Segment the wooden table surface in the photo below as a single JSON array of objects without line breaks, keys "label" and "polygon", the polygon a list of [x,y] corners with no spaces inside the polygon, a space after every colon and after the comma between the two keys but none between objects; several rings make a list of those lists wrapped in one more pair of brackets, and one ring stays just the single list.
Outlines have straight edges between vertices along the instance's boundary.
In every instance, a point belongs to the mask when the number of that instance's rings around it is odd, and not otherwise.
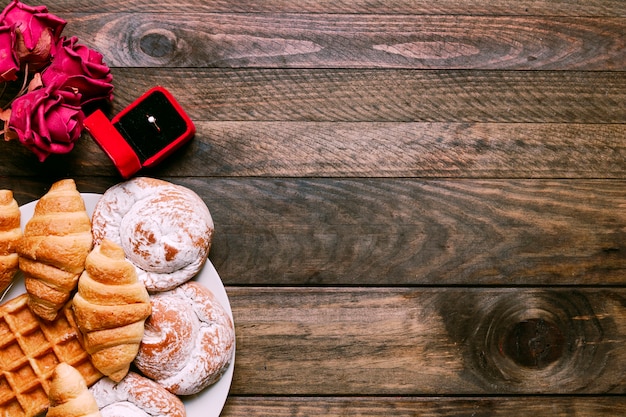
[{"label": "wooden table surface", "polygon": [[[114,75],[115,97],[109,115],[115,114],[152,86],[163,85],[172,92],[194,121],[198,132],[192,141],[159,167],[140,173],[187,186],[203,197],[214,217],[216,232],[210,258],[226,287],[236,323],[237,351],[234,379],[222,416],[626,416],[626,213],[626,3],[622,0],[332,0],[159,0],[55,0],[48,3],[50,11],[69,21],[63,32],[102,52]],[[16,142],[0,142],[0,188],[12,188],[20,205],[40,197],[57,178],[75,178],[80,192],[102,192],[121,180],[109,159],[85,132],[74,151],[40,163]]]}]

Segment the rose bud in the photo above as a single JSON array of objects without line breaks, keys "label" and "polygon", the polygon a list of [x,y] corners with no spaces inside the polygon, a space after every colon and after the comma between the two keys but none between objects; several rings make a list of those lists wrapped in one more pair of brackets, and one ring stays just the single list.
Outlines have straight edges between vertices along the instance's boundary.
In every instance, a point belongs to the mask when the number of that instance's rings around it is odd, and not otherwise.
[{"label": "rose bud", "polygon": [[51,154],[63,154],[72,150],[75,142],[81,135],[83,127],[84,114],[80,106],[80,94],[67,90],[60,90],[49,87],[45,87],[31,91],[24,95],[19,97],[13,102],[7,124],[5,128],[7,132],[7,139],[17,137],[19,141],[37,155],[41,163]]},{"label": "rose bud", "polygon": [[102,99],[112,100],[113,87],[112,82],[113,78],[109,68],[103,61],[103,57],[99,52],[79,43],[76,37],[68,39],[64,38],[60,39],[56,48],[56,54],[50,66],[42,72],[42,81],[44,85],[65,89],[69,88],[78,89],[82,96],[82,104]]},{"label": "rose bud", "polygon": [[7,26],[15,26],[17,37],[15,45],[16,52],[21,62],[27,62],[30,66],[30,70],[35,70],[39,69],[48,62],[50,56],[54,53],[53,49],[67,21],[49,13],[47,7],[43,6],[31,7],[17,0],[13,0],[3,11],[0,15],[0,20]]}]

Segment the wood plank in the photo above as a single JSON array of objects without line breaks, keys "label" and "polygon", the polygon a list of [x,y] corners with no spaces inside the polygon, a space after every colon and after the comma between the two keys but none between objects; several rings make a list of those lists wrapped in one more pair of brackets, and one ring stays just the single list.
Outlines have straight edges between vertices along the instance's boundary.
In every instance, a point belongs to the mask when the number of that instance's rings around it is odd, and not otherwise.
[{"label": "wood plank", "polygon": [[197,67],[340,68],[490,69],[543,70],[626,70],[626,18],[599,18],[511,17],[373,15],[333,14],[296,16],[280,14],[224,14],[186,13],[183,20],[178,14],[158,13],[106,13],[90,15],[71,14],[65,17],[71,23],[72,33],[104,54],[107,64],[116,67]]},{"label": "wood plank", "polygon": [[141,68],[113,69],[115,87],[114,112],[119,111],[155,85],[163,85],[179,98],[192,119],[212,121],[283,121],[462,122],[556,123],[626,123],[626,72],[530,71],[468,71],[337,69],[284,70],[278,69],[184,69],[156,68],[148,70]]},{"label": "wood plank", "polygon": [[[349,179],[193,178],[165,177],[191,188],[204,198],[212,213],[216,226],[216,233],[210,256],[224,282],[233,285],[489,285],[505,286],[546,285],[624,285],[626,274],[625,244],[626,240],[625,181],[577,180],[430,180],[408,179]],[[49,176],[36,180],[11,177],[7,185],[16,189],[16,197],[21,204],[40,197],[53,180]],[[77,177],[77,183],[81,192],[101,192],[117,181],[115,177]]]},{"label": "wood plank", "polygon": [[494,16],[509,15],[589,16],[626,16],[625,4],[620,0],[530,0],[522,2],[514,0],[441,0],[434,3],[429,0],[393,0],[379,1],[357,0],[217,0],[209,2],[161,0],[158,4],[137,0],[58,0],[48,5],[50,10],[57,13],[68,12],[103,12],[118,11],[147,13],[156,11],[171,13],[185,13],[191,11],[213,12],[302,13],[355,13],[402,14],[461,15],[465,14]]},{"label": "wood plank", "polygon": [[491,123],[404,123],[260,122],[199,122],[195,141],[180,153],[178,161],[173,161],[163,168],[165,175],[181,175],[289,177],[405,177],[440,178],[626,178],[626,124],[578,124],[548,123],[541,124]]},{"label": "wood plank", "polygon": [[232,284],[323,285],[439,285],[519,285],[574,284],[591,285],[624,284],[626,275],[625,241],[626,215],[622,209],[626,203],[624,181],[517,181],[497,180],[475,181],[426,181],[406,179],[386,180],[269,179],[198,181],[189,183],[206,197],[218,227],[211,257],[225,281]]},{"label": "wood plank", "polygon": [[364,395],[568,394],[623,394],[626,390],[626,350],[624,344],[626,333],[626,292],[623,288],[603,289],[503,289],[435,288],[431,289],[381,288],[376,289],[227,287],[237,331],[237,355],[231,395]]},{"label": "wood plank", "polygon": [[[259,177],[398,177],[453,178],[626,178],[626,124],[578,124],[548,123],[537,124],[497,123],[435,123],[359,122],[214,122],[196,121],[197,134],[191,142],[156,169],[147,171],[150,175],[164,176]],[[69,155],[50,157],[43,165],[17,142],[10,143],[0,142],[0,175],[34,176],[67,172],[68,167],[84,175],[117,175],[111,161],[86,132]]]},{"label": "wood plank", "polygon": [[318,397],[251,397],[229,396],[221,417],[253,417],[257,416],[294,417],[324,416],[329,417],[351,416],[356,417],[416,417],[532,417],[541,416],[562,417],[597,416],[613,417],[626,414],[626,400],[622,397],[608,396],[508,397],[486,397],[482,398],[470,397],[453,398],[439,397]]},{"label": "wood plank", "polygon": [[294,121],[463,122],[568,123],[626,123],[626,72],[530,71],[461,71],[346,69],[305,69],[291,70],[269,69],[179,69],[157,68],[147,71],[141,68],[114,69],[115,107],[118,111],[154,85],[162,84],[176,97],[186,98],[181,102],[193,120],[230,121]]}]

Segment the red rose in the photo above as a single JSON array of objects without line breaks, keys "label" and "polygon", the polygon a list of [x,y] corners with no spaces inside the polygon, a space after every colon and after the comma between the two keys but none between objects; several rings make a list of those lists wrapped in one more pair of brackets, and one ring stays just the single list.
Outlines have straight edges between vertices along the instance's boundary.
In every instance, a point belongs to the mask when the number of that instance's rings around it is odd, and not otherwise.
[{"label": "red rose", "polygon": [[10,27],[14,26],[17,36],[15,47],[16,52],[21,62],[28,62],[31,66],[31,70],[39,69],[45,65],[54,51],[52,51],[66,23],[66,21],[52,14],[48,13],[48,9],[44,6],[32,7],[24,4],[17,0],[13,0],[3,11],[0,15],[0,21],[5,25]]},{"label": "red rose", "polygon": [[72,150],[75,142],[81,135],[83,127],[84,114],[80,106],[80,94],[69,91],[47,87],[37,89],[17,98],[12,104],[8,121],[5,125],[5,137],[9,139],[17,137],[21,143],[35,153],[42,163],[51,153],[58,154],[66,153]]},{"label": "red rose", "polygon": [[16,36],[14,29],[8,26],[0,26],[0,82],[13,81],[17,79],[17,73],[19,70],[19,60],[13,48]]},{"label": "red rose", "polygon": [[49,67],[42,72],[42,81],[45,86],[54,86],[60,89],[78,89],[82,96],[82,104],[101,99],[111,100],[113,88],[112,81],[112,75],[109,68],[103,61],[103,56],[98,52],[84,45],[79,44],[76,36],[69,39],[61,38],[56,47],[56,53]]}]

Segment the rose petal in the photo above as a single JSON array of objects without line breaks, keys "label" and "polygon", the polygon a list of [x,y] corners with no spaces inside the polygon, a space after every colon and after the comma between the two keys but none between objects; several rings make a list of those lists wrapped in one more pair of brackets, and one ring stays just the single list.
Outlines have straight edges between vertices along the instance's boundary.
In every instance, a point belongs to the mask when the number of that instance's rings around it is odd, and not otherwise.
[{"label": "rose petal", "polygon": [[84,114],[80,106],[75,105],[77,94],[48,87],[31,91],[18,98],[13,102],[12,109],[7,125],[10,130],[16,133],[21,143],[35,153],[42,163],[51,153],[66,153],[72,150],[75,142],[80,138],[83,126]]}]

